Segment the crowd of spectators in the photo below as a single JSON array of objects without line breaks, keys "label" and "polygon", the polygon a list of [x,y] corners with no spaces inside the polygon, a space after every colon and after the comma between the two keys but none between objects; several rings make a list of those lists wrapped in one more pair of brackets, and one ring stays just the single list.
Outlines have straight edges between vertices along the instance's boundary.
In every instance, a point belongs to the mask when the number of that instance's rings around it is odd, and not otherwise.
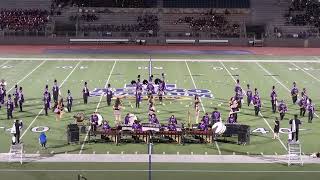
[{"label": "crowd of spectators", "polygon": [[175,23],[175,24],[186,23],[190,26],[189,27],[192,31],[199,32],[210,32],[219,36],[230,37],[239,37],[240,35],[240,26],[239,24],[235,24],[229,23],[223,15],[206,15],[202,17],[197,17],[197,18],[189,16],[183,18],[179,18]]},{"label": "crowd of spectators", "polygon": [[78,15],[70,16],[70,20],[73,21],[77,21],[77,19],[78,17],[78,20],[83,21],[89,22],[93,22],[99,19],[98,18],[95,14],[80,14],[82,15]]},{"label": "crowd of spectators", "polygon": [[44,31],[47,23],[49,19],[49,16],[48,11],[44,10],[34,9],[28,9],[24,10],[20,9],[9,9],[11,10],[5,9],[1,9],[0,12],[0,30],[7,29],[5,30],[24,31]]},{"label": "crowd of spectators", "polygon": [[155,15],[145,15],[143,16],[139,16],[137,19],[137,23],[135,24],[122,24],[118,25],[108,24],[86,24],[81,26],[80,30],[84,31],[85,32],[131,32],[148,32],[151,34],[157,32],[159,29],[158,21],[158,17]]},{"label": "crowd of spectators", "polygon": [[289,11],[287,15],[286,13],[287,22],[290,24],[302,26],[310,25],[315,27],[320,28],[320,1],[318,0],[293,0],[290,7],[289,6]]},{"label": "crowd of spectators", "polygon": [[52,0],[53,2],[53,6],[61,6],[59,7],[69,6],[90,7],[109,7],[128,8],[138,8],[155,7],[157,1],[155,0],[88,0]]}]

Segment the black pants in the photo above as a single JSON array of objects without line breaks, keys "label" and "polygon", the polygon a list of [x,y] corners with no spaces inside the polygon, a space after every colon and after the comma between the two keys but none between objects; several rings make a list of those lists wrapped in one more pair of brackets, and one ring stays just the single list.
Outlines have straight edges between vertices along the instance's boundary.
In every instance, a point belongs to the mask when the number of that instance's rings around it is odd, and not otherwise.
[{"label": "black pants", "polygon": [[306,109],[303,107],[304,108],[300,108],[300,116],[305,116]]},{"label": "black pants", "polygon": [[67,104],[68,113],[69,112],[71,112],[72,106],[72,104]]},{"label": "black pants", "polygon": [[254,106],[255,114],[255,116],[258,116],[260,111],[260,107],[256,106]]},{"label": "black pants", "polygon": [[7,109],[7,119],[10,119],[11,118],[12,120],[13,116],[13,110],[11,109]]},{"label": "black pants", "polygon": [[48,114],[49,104],[45,104],[44,111],[45,109],[45,115],[48,116]]},{"label": "black pants", "polygon": [[139,108],[140,106],[140,100],[138,99],[136,99],[136,108]]},{"label": "black pants", "polygon": [[292,96],[293,105],[294,104],[295,104],[297,100],[297,96]]},{"label": "black pants", "polygon": [[91,132],[92,132],[95,137],[96,135],[97,125],[95,124],[91,124]]},{"label": "black pants", "polygon": [[308,123],[312,123],[313,117],[313,115],[314,117],[313,112],[309,111],[308,116]]},{"label": "black pants", "polygon": [[16,109],[18,106],[18,99],[16,98],[14,98],[14,102]]},{"label": "black pants", "polygon": [[88,96],[86,95],[83,96],[84,104],[87,104],[88,102]]},{"label": "black pants", "polygon": [[273,113],[277,112],[276,111],[276,101],[275,100],[271,100],[272,110]]},{"label": "black pants", "polygon": [[299,130],[295,131],[297,132],[292,132],[292,140],[294,140],[294,138],[297,142],[298,140]]},{"label": "black pants", "polygon": [[23,102],[21,101],[19,101],[19,105],[20,111],[21,113],[23,111],[23,107],[21,106],[23,106]]},{"label": "black pants", "polygon": [[111,97],[108,97],[107,95],[107,105],[110,106],[111,104]]},{"label": "black pants", "polygon": [[280,120],[283,120],[285,115],[285,113],[280,113]]},{"label": "black pants", "polygon": [[159,95],[159,101],[162,102],[163,98],[163,96],[161,95]]},{"label": "black pants", "polygon": [[251,100],[251,98],[247,98],[247,105],[250,106]]},{"label": "black pants", "polygon": [[46,141],[45,143],[41,143],[41,146],[45,148],[46,148]]},{"label": "black pants", "polygon": [[58,102],[58,94],[53,94],[53,99],[55,103]]},{"label": "black pants", "polygon": [[16,143],[20,143],[20,132],[18,132],[14,135],[16,139]]}]

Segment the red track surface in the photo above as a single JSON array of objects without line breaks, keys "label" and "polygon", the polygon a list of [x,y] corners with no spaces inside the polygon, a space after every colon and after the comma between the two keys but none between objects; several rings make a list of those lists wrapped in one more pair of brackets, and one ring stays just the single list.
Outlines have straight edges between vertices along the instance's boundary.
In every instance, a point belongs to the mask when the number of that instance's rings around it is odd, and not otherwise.
[{"label": "red track surface", "polygon": [[38,45],[34,46],[20,45],[0,45],[0,54],[43,54],[44,50],[53,49],[98,49],[121,50],[125,50],[123,49],[132,50],[167,50],[165,49],[172,50],[242,50],[249,51],[257,55],[265,55],[286,56],[320,56],[320,48],[291,48],[269,47],[224,47],[202,46],[148,46],[126,45],[99,45],[101,46],[95,45],[66,45],[48,46]]}]

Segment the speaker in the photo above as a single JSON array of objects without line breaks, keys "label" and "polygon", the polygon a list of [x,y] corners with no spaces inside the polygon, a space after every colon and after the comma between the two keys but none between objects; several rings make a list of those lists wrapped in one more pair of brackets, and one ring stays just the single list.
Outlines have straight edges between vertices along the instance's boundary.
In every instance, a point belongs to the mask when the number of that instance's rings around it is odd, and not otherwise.
[{"label": "speaker", "polygon": [[68,143],[72,143],[79,142],[79,128],[77,124],[69,124],[67,127],[67,133]]}]

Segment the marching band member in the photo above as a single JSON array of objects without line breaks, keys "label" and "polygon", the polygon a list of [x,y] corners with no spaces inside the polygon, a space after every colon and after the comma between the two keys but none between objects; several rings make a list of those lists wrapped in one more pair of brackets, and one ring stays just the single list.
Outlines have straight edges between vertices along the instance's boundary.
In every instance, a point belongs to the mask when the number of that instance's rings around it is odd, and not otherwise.
[{"label": "marching band member", "polygon": [[158,119],[156,116],[156,114],[152,114],[150,118],[149,119],[149,123],[152,124],[159,124],[159,120]]},{"label": "marching band member", "polygon": [[135,120],[132,126],[132,129],[135,131],[142,131],[142,126],[138,120]]},{"label": "marching band member", "polygon": [[111,130],[111,126],[109,125],[108,121],[104,120],[103,123],[102,128],[105,134],[109,132]]},{"label": "marching band member", "polygon": [[312,123],[313,118],[315,110],[315,107],[313,103],[312,105],[312,101],[310,98],[309,101],[307,108],[308,110],[308,123]]},{"label": "marching band member", "polygon": [[205,114],[202,118],[202,119],[208,126],[210,123],[210,118],[208,113],[205,113]]},{"label": "marching band member", "polygon": [[215,109],[214,107],[214,111],[213,111],[211,116],[212,120],[212,124],[216,124],[214,123],[221,121],[221,114],[216,107]]},{"label": "marching band member", "polygon": [[277,104],[276,106],[277,102],[277,94],[275,88],[275,86],[272,86],[272,90],[270,95],[272,108],[272,112],[275,113],[276,112],[276,108]]},{"label": "marching band member", "polygon": [[171,131],[177,131],[176,126],[177,125],[173,122],[169,122],[168,125],[168,130]]},{"label": "marching band member", "polygon": [[73,96],[72,98],[71,93],[69,89],[67,92],[68,93],[67,98],[67,106],[68,112],[71,112],[72,108],[73,100]]},{"label": "marching band member", "polygon": [[111,86],[112,85],[108,84],[107,93],[106,91],[107,97],[106,95],[107,105],[110,106],[111,105],[111,101],[113,96],[113,92],[111,88]]},{"label": "marching band member", "polygon": [[[139,108],[140,106],[140,105],[142,98],[142,84],[140,83],[140,79],[138,79],[138,82],[136,84],[136,108]],[[137,76],[140,77],[140,76],[141,75]]]},{"label": "marching band member", "polygon": [[273,139],[279,139],[279,134],[280,126],[280,122],[276,116],[275,122],[273,123],[275,123],[274,128],[274,134]]},{"label": "marching band member", "polygon": [[287,112],[287,107],[283,100],[281,100],[278,107],[278,110],[280,114],[280,120],[283,120],[286,112]]},{"label": "marching band member", "polygon": [[153,82],[149,82],[147,86],[147,91],[148,99],[152,99],[153,97],[154,91],[154,87],[152,83]]},{"label": "marching band member", "polygon": [[252,102],[253,98],[253,93],[251,89],[250,90],[250,86],[251,85],[247,84],[247,89],[246,93],[247,99],[247,104],[249,107]]},{"label": "marching band member", "polygon": [[127,113],[124,119],[124,124],[127,125],[130,123],[130,113]]},{"label": "marching band member", "polygon": [[82,91],[83,95],[84,104],[87,104],[88,102],[88,98],[90,94],[88,93],[90,93],[88,87],[87,86],[87,82],[85,82],[84,85],[84,87]]},{"label": "marching band member", "polygon": [[154,105],[154,101],[152,99],[149,103],[149,110],[148,108],[149,112],[148,111],[149,119],[154,113],[155,115],[156,110]]},{"label": "marching band member", "polygon": [[291,89],[291,93],[293,104],[295,104],[298,99],[298,95],[299,91],[297,87],[296,86],[296,82],[293,82],[293,88]]},{"label": "marching band member", "polygon": [[198,126],[198,129],[202,131],[204,131],[208,130],[208,127],[206,123],[202,120],[201,121]]},{"label": "marching band member", "polygon": [[53,97],[54,103],[57,103],[58,102],[59,92],[59,86],[57,85],[57,81],[55,78],[54,83],[54,84],[52,88],[52,91],[53,95],[52,93]]},{"label": "marching band member", "polygon": [[307,99],[303,97],[299,100],[298,104],[300,108],[300,116],[303,116],[304,118],[306,110],[307,106]]},{"label": "marching band member", "polygon": [[97,112],[95,112],[91,115],[90,120],[90,126],[91,124],[90,129],[92,133],[93,131],[94,136],[96,136],[95,131],[96,133],[99,118],[97,114]]},{"label": "marching band member", "polygon": [[227,123],[232,124],[237,123],[237,121],[233,112],[231,111],[230,110],[229,116],[227,122]]},{"label": "marching band member", "polygon": [[23,106],[22,108],[24,101],[24,96],[22,87],[19,88],[18,97],[18,104],[19,102],[20,112],[24,111],[23,110]]},{"label": "marching band member", "polygon": [[173,115],[172,114],[168,121],[168,124],[174,123],[172,124],[177,124],[177,120],[175,116]]},{"label": "marching band member", "polygon": [[165,93],[165,84],[164,79],[164,75],[162,72],[163,80],[160,80],[160,82],[158,88],[159,86],[158,90],[158,94],[160,103],[162,103],[163,97]]},{"label": "marching band member", "polygon": [[115,125],[119,125],[121,121],[121,112],[122,108],[125,108],[121,106],[123,105],[122,104],[119,97],[118,97],[115,102],[114,106],[113,107],[115,118]]},{"label": "marching band member", "polygon": [[234,98],[236,97],[232,97],[229,102],[230,108],[234,115],[233,115],[236,121],[237,121],[237,113],[240,112],[238,101]]},{"label": "marching band member", "polygon": [[255,112],[255,116],[258,116],[259,113],[261,108],[261,101],[260,97],[257,92],[257,89],[255,89],[255,93],[256,92],[253,98],[253,103]]},{"label": "marching band member", "polygon": [[56,121],[60,120],[62,118],[64,111],[64,107],[63,100],[62,98],[57,102],[57,106],[56,106],[54,111],[56,114]]},{"label": "marching band member", "polygon": [[44,92],[43,101],[44,105],[45,115],[48,116],[48,110],[50,107],[50,102],[51,98],[49,92],[47,91]]},{"label": "marching band member", "polygon": [[11,98],[11,94],[9,94],[8,97],[6,104],[7,108],[7,119],[11,119],[10,118],[12,119],[13,117],[14,103]]},{"label": "marching band member", "polygon": [[291,126],[291,133],[292,133],[291,137],[291,141],[294,141],[294,138],[296,142],[300,142],[297,140],[299,139],[298,134],[299,136],[299,129],[300,129],[299,127],[302,123],[301,122],[298,118],[298,115],[294,115],[294,118],[289,121],[289,123]]},{"label": "marching band member", "polygon": [[198,96],[199,95],[195,95],[194,100],[195,115],[196,124],[198,124],[200,109],[200,100]]},{"label": "marching band member", "polygon": [[0,108],[1,110],[1,105],[3,105],[5,100],[5,95],[6,97],[5,92],[6,94],[4,86],[1,84],[0,87]]},{"label": "marching band member", "polygon": [[14,100],[14,107],[17,108],[18,106],[19,92],[18,86],[16,83],[15,88],[15,90],[13,94]]}]

